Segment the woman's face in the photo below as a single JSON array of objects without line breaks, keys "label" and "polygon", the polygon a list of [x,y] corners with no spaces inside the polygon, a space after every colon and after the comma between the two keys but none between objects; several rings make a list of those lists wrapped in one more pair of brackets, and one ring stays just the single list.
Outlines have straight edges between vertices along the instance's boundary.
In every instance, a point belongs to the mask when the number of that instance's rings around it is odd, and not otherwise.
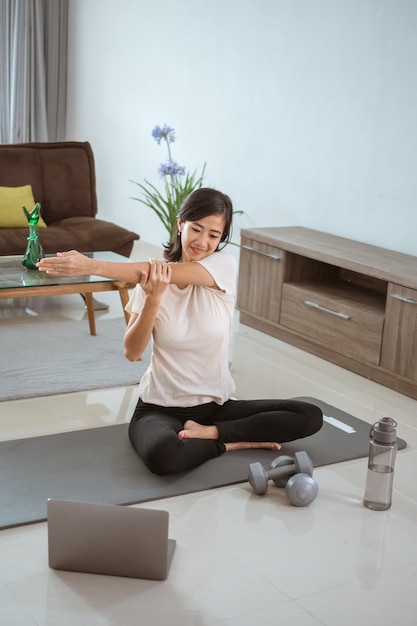
[{"label": "woman's face", "polygon": [[221,240],[225,225],[225,220],[223,215],[214,214],[194,221],[186,221],[184,222],[180,219],[178,223],[178,228],[181,233],[182,254],[181,261],[186,262],[200,260],[212,254],[217,248]]}]

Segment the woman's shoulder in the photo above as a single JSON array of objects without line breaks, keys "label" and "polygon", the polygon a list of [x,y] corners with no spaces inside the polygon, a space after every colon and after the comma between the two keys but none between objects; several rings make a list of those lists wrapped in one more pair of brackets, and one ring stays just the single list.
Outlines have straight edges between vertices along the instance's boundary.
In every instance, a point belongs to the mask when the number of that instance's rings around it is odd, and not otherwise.
[{"label": "woman's shoulder", "polygon": [[235,293],[235,288],[237,273],[237,261],[231,254],[223,251],[217,251],[199,261],[209,272],[212,276],[217,286],[218,291],[229,295]]},{"label": "woman's shoulder", "polygon": [[237,261],[235,257],[231,254],[223,250],[219,250],[206,257],[199,262],[206,266],[221,267],[230,270],[236,271],[237,267]]}]

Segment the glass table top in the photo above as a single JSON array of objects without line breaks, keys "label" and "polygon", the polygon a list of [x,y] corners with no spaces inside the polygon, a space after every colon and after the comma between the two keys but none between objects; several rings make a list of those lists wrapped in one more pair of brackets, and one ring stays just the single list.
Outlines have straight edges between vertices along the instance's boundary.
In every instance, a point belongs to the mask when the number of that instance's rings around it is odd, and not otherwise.
[{"label": "glass table top", "polygon": [[[75,284],[114,282],[114,279],[109,279],[93,275],[87,275],[72,277],[52,275],[34,270],[28,270],[22,265],[23,255],[15,256],[0,256],[0,289],[9,289],[29,287]],[[130,259],[112,252],[95,252],[93,253],[84,253],[87,257],[95,258],[100,260],[118,262],[131,262]]]}]

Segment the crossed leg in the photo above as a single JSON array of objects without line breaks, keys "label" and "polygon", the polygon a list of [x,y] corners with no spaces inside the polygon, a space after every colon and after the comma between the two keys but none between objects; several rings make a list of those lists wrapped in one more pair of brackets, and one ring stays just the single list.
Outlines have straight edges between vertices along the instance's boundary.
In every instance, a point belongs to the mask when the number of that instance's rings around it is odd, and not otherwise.
[{"label": "crossed leg", "polygon": [[[202,425],[192,420],[187,420],[184,424],[184,429],[178,433],[178,439],[211,439],[218,440],[219,436],[217,425]],[[245,449],[258,449],[281,450],[281,444],[274,442],[245,442],[233,442],[225,443],[226,451]]]}]

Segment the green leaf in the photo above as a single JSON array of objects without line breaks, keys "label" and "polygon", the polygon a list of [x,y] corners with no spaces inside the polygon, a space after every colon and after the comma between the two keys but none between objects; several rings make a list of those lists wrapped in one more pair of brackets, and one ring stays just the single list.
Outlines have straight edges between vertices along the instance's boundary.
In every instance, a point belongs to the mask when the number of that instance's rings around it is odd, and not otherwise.
[{"label": "green leaf", "polygon": [[169,234],[169,239],[172,240],[173,232],[180,207],[185,198],[196,189],[203,187],[206,163],[199,175],[197,170],[191,173],[187,172],[183,177],[164,176],[164,189],[162,191],[146,179],[141,183],[131,180],[132,183],[138,186],[142,193],[142,197],[132,197],[130,198],[143,204],[152,210],[158,217]]}]

